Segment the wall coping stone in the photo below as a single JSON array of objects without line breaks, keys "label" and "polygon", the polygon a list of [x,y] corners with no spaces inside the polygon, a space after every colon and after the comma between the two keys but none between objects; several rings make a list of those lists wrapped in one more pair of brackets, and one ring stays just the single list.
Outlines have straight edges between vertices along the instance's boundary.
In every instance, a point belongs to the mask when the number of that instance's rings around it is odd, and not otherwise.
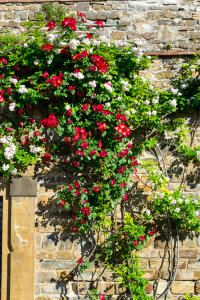
[{"label": "wall coping stone", "polygon": [[193,56],[198,53],[196,53],[193,51],[152,51],[148,52],[145,52],[146,55],[151,56]]}]

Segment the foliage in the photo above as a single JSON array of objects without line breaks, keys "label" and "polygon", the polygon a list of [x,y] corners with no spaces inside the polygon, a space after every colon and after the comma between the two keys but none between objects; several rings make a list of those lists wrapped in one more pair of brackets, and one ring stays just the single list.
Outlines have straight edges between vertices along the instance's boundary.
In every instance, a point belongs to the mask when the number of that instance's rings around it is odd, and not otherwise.
[{"label": "foliage", "polygon": [[[151,61],[144,55],[136,44],[126,44],[116,41],[111,41],[97,33],[96,29],[100,29],[104,24],[97,20],[93,25],[87,22],[83,13],[77,13],[77,18],[70,16],[59,20],[58,15],[63,16],[64,12],[57,7],[55,17],[48,6],[44,6],[43,13],[38,14],[38,23],[30,22],[26,23],[26,28],[19,38],[19,43],[7,42],[3,36],[0,63],[1,74],[0,79],[0,97],[2,120],[0,127],[0,153],[1,163],[0,170],[5,177],[20,176],[23,169],[31,164],[54,166],[66,175],[68,184],[58,187],[58,204],[61,210],[73,211],[75,224],[73,230],[79,234],[86,233],[92,237],[93,246],[89,255],[78,259],[77,276],[80,276],[94,262],[109,268],[114,273],[133,299],[153,299],[145,294],[146,281],[143,277],[144,272],[140,270],[138,253],[159,228],[157,220],[162,217],[175,223],[179,229],[199,230],[199,221],[197,215],[199,200],[184,196],[181,187],[176,191],[171,192],[168,185],[170,181],[163,158],[157,166],[152,160],[143,161],[139,159],[143,152],[158,149],[163,157],[159,144],[163,140],[176,147],[177,152],[185,149],[184,140],[188,129],[183,118],[173,119],[174,113],[185,108],[185,99],[175,99],[172,91],[161,92],[155,89],[142,77],[138,75],[140,71],[148,67]],[[127,210],[127,203],[131,198],[131,192],[134,188],[133,172],[136,178],[138,170],[146,171],[153,194],[149,202],[141,202],[138,207],[132,202],[131,212]],[[107,299],[95,290],[87,290],[90,299]],[[199,160],[198,149],[191,149],[194,159]],[[51,16],[51,20],[46,21]]]},{"label": "foliage", "polygon": [[200,297],[187,295],[185,296],[186,298],[184,299],[189,300],[199,300],[200,298]]}]

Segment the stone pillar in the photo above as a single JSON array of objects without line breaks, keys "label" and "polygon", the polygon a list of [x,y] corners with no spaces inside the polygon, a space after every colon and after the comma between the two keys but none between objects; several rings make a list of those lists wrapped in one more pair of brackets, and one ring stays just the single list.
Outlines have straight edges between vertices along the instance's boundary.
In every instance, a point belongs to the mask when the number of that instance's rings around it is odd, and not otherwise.
[{"label": "stone pillar", "polygon": [[9,246],[9,238],[8,240],[9,232],[9,231],[10,209],[9,211],[10,200],[9,195],[5,194],[7,193],[5,192],[9,190],[9,186],[7,185],[2,181],[1,180],[0,187],[0,196],[3,197],[3,209],[2,230],[2,256],[1,285],[1,295],[0,299],[3,300],[8,300],[9,292],[8,294],[9,278],[9,255],[10,251]]},{"label": "stone pillar", "polygon": [[35,240],[34,236],[35,226],[35,198],[37,195],[37,181],[30,176],[23,176],[25,177],[13,179],[10,187],[11,205],[11,227],[10,238],[11,242],[10,265],[10,300],[34,300],[34,250]]}]

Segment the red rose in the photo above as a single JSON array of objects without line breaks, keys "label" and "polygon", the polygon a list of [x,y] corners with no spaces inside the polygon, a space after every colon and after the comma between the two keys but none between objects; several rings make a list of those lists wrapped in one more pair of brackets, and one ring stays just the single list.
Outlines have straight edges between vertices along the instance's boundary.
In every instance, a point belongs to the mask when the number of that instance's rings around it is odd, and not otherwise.
[{"label": "red rose", "polygon": [[52,22],[47,23],[46,26],[46,27],[50,28],[46,31],[51,31],[54,27],[55,29],[55,25],[56,26],[54,22],[50,21]]},{"label": "red rose", "polygon": [[3,103],[5,101],[4,97],[0,94],[0,103]]},{"label": "red rose", "polygon": [[51,154],[45,153],[44,155],[44,159],[47,163],[48,162],[51,160]]},{"label": "red rose", "polygon": [[103,294],[100,294],[99,296],[100,300],[106,300]]},{"label": "red rose", "polygon": [[108,151],[104,150],[103,151],[99,153],[99,155],[101,158],[106,157],[107,157]]},{"label": "red rose", "polygon": [[84,141],[85,142],[81,143],[81,147],[83,148],[84,151],[88,146],[88,143]]},{"label": "red rose", "polygon": [[102,132],[104,132],[107,126],[108,125],[104,122],[105,123],[100,123],[98,127],[98,129]]},{"label": "red rose", "polygon": [[69,55],[70,53],[69,48],[67,45],[65,48],[64,46],[61,50],[61,54],[64,55]]},{"label": "red rose", "polygon": [[150,231],[149,234],[150,236],[154,235],[155,232],[154,231]]},{"label": "red rose", "polygon": [[44,51],[52,51],[54,47],[52,44],[46,44],[44,45],[40,48]]},{"label": "red rose", "polygon": [[87,33],[87,38],[91,39],[92,38],[94,37],[89,33]]},{"label": "red rose", "polygon": [[101,20],[97,20],[93,23],[96,23],[99,27],[103,27],[104,26]]},{"label": "red rose", "polygon": [[124,195],[123,198],[124,202],[125,201],[128,199],[128,195]]},{"label": "red rose", "polygon": [[90,208],[88,207],[82,207],[81,210],[82,213],[88,216],[90,215]]},{"label": "red rose", "polygon": [[140,243],[138,241],[134,241],[134,245],[136,246]]},{"label": "red rose", "polygon": [[41,75],[45,78],[49,77],[49,73],[47,71],[43,71],[45,72]]},{"label": "red rose", "polygon": [[71,30],[76,30],[76,19],[74,18],[65,18],[62,22],[62,26],[65,27],[71,28]]},{"label": "red rose", "polygon": [[90,66],[89,68],[91,72],[93,72],[97,70],[98,69],[94,66]]},{"label": "red rose", "polygon": [[83,262],[83,259],[81,258],[77,260],[79,261],[78,262],[79,264]]},{"label": "red rose", "polygon": [[52,78],[51,76],[50,82],[52,85],[52,86],[56,88],[62,84],[62,78],[59,76],[53,76]]},{"label": "red rose", "polygon": [[64,201],[63,199],[59,204],[60,207],[64,206],[66,203],[65,199]]},{"label": "red rose", "polygon": [[83,112],[88,110],[88,105],[90,104],[83,104],[83,107],[82,105],[81,109]]}]

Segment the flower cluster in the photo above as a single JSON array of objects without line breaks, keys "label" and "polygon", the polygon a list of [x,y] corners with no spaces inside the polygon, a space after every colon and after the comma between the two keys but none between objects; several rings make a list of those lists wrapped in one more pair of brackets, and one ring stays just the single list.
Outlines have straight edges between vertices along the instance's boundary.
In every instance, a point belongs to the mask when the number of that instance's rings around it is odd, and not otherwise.
[{"label": "flower cluster", "polygon": [[46,128],[54,127],[55,128],[57,127],[59,123],[58,118],[57,120],[54,114],[51,115],[49,115],[49,117],[42,120],[41,119],[41,124]]}]

